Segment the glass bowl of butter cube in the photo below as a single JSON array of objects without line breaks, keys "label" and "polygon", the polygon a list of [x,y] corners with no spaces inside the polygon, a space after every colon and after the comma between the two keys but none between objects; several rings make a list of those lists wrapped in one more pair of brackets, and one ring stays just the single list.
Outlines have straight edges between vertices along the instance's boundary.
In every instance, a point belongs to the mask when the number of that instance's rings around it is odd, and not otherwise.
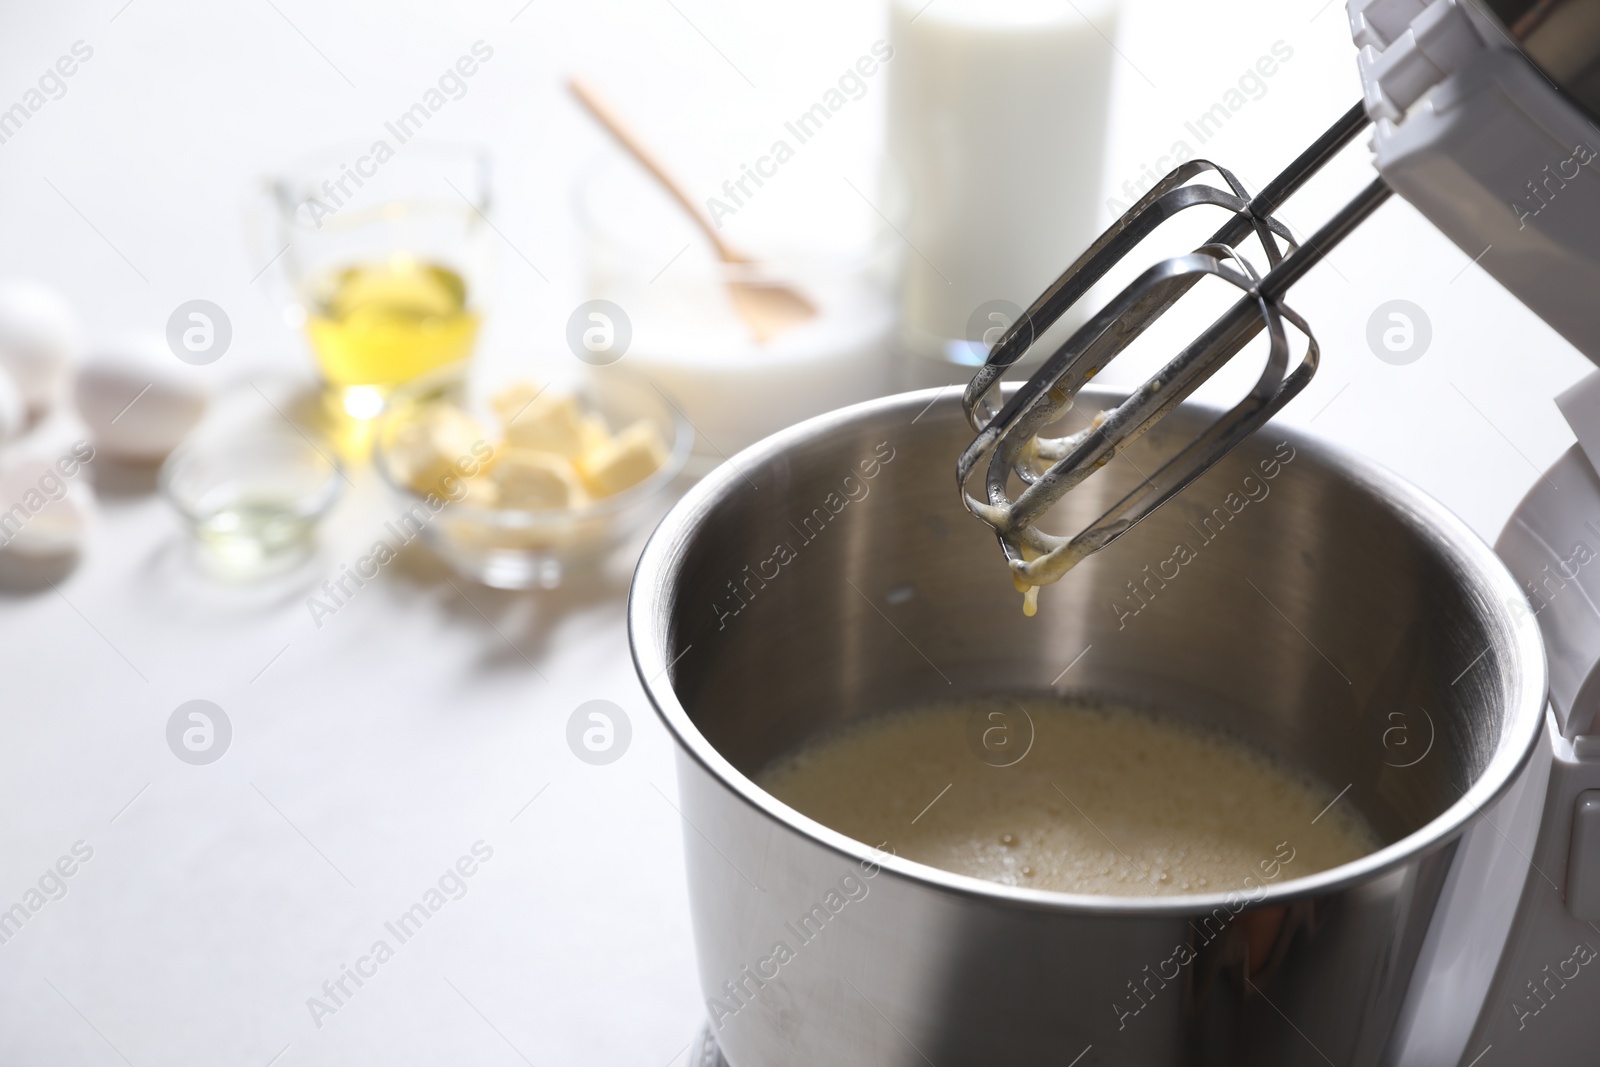
[{"label": "glass bowl of butter cube", "polygon": [[508,379],[486,388],[454,367],[406,386],[392,395],[376,435],[374,462],[433,551],[460,574],[492,587],[509,589],[554,588],[575,568],[597,565],[664,509],[663,491],[682,470],[694,443],[694,431],[673,405],[646,383],[622,371],[596,371],[573,385],[549,384],[532,379]]}]

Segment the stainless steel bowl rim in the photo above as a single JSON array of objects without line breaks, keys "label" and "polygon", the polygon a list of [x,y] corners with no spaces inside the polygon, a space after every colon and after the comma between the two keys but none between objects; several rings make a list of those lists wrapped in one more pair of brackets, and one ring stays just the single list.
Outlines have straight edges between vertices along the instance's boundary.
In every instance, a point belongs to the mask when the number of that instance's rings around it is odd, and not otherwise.
[{"label": "stainless steel bowl rim", "polygon": [[[1238,901],[1241,892],[1144,897],[1074,894],[1019,888],[959,874],[881,852],[817,822],[776,799],[727,761],[696,727],[672,687],[656,594],[674,581],[679,560],[674,548],[692,532],[698,518],[729,490],[748,486],[745,472],[837,426],[898,409],[921,412],[941,399],[958,404],[959,394],[941,387],[871,400],[816,416],[751,445],[703,478],[666,515],[650,537],[633,575],[628,606],[629,642],[636,670],[654,709],[685,752],[748,805],[846,858],[870,864],[938,891],[1042,910],[1113,915],[1189,915]],[[1275,422],[1271,430],[1288,438],[1294,447],[1338,467],[1355,482],[1399,511],[1409,513],[1441,534],[1440,543],[1464,560],[1464,570],[1488,585],[1485,607],[1513,640],[1507,659],[1537,666],[1513,679],[1504,739],[1489,764],[1463,796],[1427,824],[1395,842],[1350,863],[1250,892],[1251,902],[1263,906],[1326,894],[1376,878],[1412,858],[1442,848],[1510,787],[1529,758],[1545,723],[1548,679],[1543,641],[1532,612],[1513,612],[1509,605],[1524,602],[1525,596],[1488,544],[1448,509],[1404,479],[1369,459]],[[1085,389],[1084,401],[1113,403],[1114,391]],[[995,581],[1006,581],[997,547]],[[951,496],[956,493],[952,455]],[[1218,415],[1221,409],[1195,404]]]}]

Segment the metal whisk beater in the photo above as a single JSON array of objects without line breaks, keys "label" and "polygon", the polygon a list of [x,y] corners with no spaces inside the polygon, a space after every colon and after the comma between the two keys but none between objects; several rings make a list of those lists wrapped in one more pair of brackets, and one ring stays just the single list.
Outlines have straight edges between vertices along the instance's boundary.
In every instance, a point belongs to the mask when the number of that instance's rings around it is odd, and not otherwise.
[{"label": "metal whisk beater", "polygon": [[[1370,123],[1358,103],[1252,199],[1231,172],[1206,160],[1189,161],[1172,170],[1098,238],[1005,332],[965,391],[962,404],[977,435],[958,460],[958,482],[966,508],[994,528],[1020,590],[1049,584],[1090,554],[1108,545],[1202,474],[1304,389],[1318,365],[1319,349],[1306,321],[1282,302],[1288,290],[1392,193],[1379,177],[1301,245],[1272,213]],[[1247,396],[1081,532],[1070,536],[1049,535],[1034,525],[1047,510],[1166,415],[1265,329],[1270,343],[1265,369]],[[1084,430],[1056,439],[1037,436],[1070,406],[1079,390],[1203,278],[1220,278],[1239,289],[1239,300],[1122,403],[1099,416]],[[1007,370],[1104,275],[1164,222],[1198,205],[1229,210],[1230,218],[1198,249],[1152,265],[1079,327],[996,412],[998,383]],[[1269,259],[1267,273],[1261,274],[1235,247],[1254,233]],[[1286,322],[1303,335],[1306,348],[1292,371]],[[973,473],[987,458],[984,497],[975,497],[967,488]],[[1189,183],[1210,172],[1227,186]],[[1009,490],[1013,473],[1023,486],[1014,498]]]}]

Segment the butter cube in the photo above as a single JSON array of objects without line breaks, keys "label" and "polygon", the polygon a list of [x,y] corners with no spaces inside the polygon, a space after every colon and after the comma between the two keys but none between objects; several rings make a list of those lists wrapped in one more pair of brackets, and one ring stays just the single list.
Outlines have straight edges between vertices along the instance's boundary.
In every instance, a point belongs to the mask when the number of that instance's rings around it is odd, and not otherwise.
[{"label": "butter cube", "polygon": [[524,384],[508,389],[495,398],[494,405],[503,422],[506,442],[508,446],[555,454],[574,460],[584,452],[584,413],[577,399],[570,394],[537,393]]},{"label": "butter cube", "polygon": [[531,402],[543,392],[543,388],[535,382],[523,380],[507,386],[490,398],[490,405],[502,425],[509,423],[527,408]]},{"label": "butter cube", "polygon": [[580,434],[582,442],[582,454],[590,453],[609,443],[611,436],[604,419],[597,415],[591,414],[584,416],[580,429]]},{"label": "butter cube", "polygon": [[496,483],[488,473],[482,473],[478,476],[467,480],[465,484],[466,491],[462,498],[461,502],[475,508],[491,509],[499,506],[500,494]]},{"label": "butter cube", "polygon": [[578,470],[590,494],[596,497],[611,496],[638,484],[662,467],[666,460],[666,449],[657,430],[650,422],[640,420],[600,446],[582,455],[578,461]]},{"label": "butter cube", "polygon": [[398,426],[389,444],[389,451],[399,476],[418,493],[439,492],[444,478],[465,476],[475,472],[482,462],[479,454],[486,451],[487,440],[483,428],[467,413],[454,405],[441,403],[427,406],[418,411],[412,419]]},{"label": "butter cube", "polygon": [[575,508],[586,502],[587,496],[570,462],[562,456],[521,448],[512,448],[502,452],[488,475],[496,488],[498,506],[515,509],[534,510]]}]

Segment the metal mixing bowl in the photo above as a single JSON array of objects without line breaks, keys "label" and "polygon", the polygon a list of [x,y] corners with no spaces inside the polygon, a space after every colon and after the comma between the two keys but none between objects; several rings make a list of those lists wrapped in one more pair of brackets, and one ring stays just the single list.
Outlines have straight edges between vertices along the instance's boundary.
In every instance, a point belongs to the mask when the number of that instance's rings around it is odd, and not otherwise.
[{"label": "metal mixing bowl", "polygon": [[[954,395],[928,391],[870,402],[807,421],[744,451],[696,486],[659,526],[636,571],[629,617],[637,671],[679,746],[679,785],[702,988],[719,1043],[732,1067],[841,1067],[1105,1064],[1350,1065],[1383,1063],[1441,887],[1463,832],[1489,832],[1481,813],[1521,771],[1541,727],[1547,685],[1542,644],[1518,588],[1489,548],[1440,505],[1377,466],[1297,432],[1268,426],[1158,513],[1043,593],[1037,618],[1025,618],[991,534],[962,510],[953,481],[954,457],[971,436]],[[1306,878],[1283,877],[1252,893],[1140,898],[1078,896],[992,884],[885,855],[825,827],[770,797],[754,782],[764,766],[817,734],[857,717],[961,694],[1054,688],[1119,697],[1240,736],[1341,789],[1386,842],[1377,853]],[[1059,523],[1073,529],[1098,515],[1217,412],[1188,405],[1066,499]],[[1086,391],[1069,425],[1113,398]]]}]

